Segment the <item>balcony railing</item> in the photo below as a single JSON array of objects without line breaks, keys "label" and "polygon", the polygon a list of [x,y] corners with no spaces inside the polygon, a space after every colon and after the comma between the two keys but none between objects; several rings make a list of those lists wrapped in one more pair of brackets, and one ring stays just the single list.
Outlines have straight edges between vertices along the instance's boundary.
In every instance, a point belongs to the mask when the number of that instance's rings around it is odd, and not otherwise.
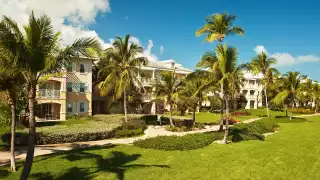
[{"label": "balcony railing", "polygon": [[60,90],[46,89],[40,89],[39,92],[39,96],[43,98],[60,98]]}]

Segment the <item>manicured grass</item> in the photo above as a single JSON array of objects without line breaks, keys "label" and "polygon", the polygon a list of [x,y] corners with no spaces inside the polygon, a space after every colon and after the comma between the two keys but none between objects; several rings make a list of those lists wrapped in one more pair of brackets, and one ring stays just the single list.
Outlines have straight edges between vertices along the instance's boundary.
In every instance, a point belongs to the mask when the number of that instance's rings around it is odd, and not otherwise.
[{"label": "manicured grass", "polygon": [[[106,179],[128,179],[132,180],[139,179],[150,180],[159,179],[163,180],[168,179],[184,180],[185,179],[293,179],[320,179],[320,145],[320,117],[309,117],[307,123],[302,119],[297,119],[291,122],[287,119],[281,118],[280,131],[270,136],[266,137],[266,141],[249,141],[225,145],[213,144],[200,149],[185,151],[167,151],[138,148],[130,145],[123,145],[115,147],[79,150],[72,151],[62,154],[39,157],[35,158],[30,179],[95,179],[99,180]],[[8,166],[0,168],[0,177],[4,179],[17,179],[21,172],[21,163],[18,164],[19,170],[16,174],[7,172]]]},{"label": "manicured grass", "polygon": [[10,132],[10,129],[8,128],[0,128],[0,151],[3,150],[7,150],[8,148],[7,144],[3,142],[1,136],[2,134]]}]

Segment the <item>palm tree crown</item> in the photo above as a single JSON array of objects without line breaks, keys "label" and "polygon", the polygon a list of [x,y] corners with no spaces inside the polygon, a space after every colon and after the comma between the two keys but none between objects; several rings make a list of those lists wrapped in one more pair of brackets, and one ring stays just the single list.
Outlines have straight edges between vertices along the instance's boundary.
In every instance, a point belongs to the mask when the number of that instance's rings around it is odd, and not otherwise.
[{"label": "palm tree crown", "polygon": [[223,41],[225,36],[228,35],[234,35],[234,34],[243,36],[245,31],[241,28],[236,26],[233,26],[233,22],[238,18],[234,15],[229,15],[225,13],[221,13],[223,14],[214,14],[206,18],[206,22],[204,26],[200,28],[196,31],[196,36],[200,36],[203,34],[207,34],[206,38],[205,38],[204,42],[208,41],[209,42],[218,41],[222,42]]},{"label": "palm tree crown", "polygon": [[136,44],[129,41],[131,35],[126,35],[123,40],[121,37],[116,37],[115,41],[113,42],[111,47],[105,50],[105,60],[107,60],[106,66],[101,69],[99,73],[100,75],[107,74],[105,79],[100,83],[101,90],[101,94],[105,95],[113,90],[115,99],[119,99],[123,94],[124,98],[124,106],[125,116],[126,122],[127,120],[126,110],[127,111],[126,105],[127,91],[129,87],[136,87],[142,85],[136,75],[139,73],[142,74],[141,66],[147,65],[147,59],[144,57],[138,57],[143,51],[142,47]]}]

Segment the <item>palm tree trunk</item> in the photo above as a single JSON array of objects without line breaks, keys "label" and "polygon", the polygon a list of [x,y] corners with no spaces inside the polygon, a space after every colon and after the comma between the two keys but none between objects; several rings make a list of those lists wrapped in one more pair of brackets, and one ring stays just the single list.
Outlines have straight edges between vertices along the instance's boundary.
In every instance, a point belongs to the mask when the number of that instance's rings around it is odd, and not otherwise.
[{"label": "palm tree trunk", "polygon": [[294,104],[292,104],[290,116],[290,120],[294,119],[293,118],[293,114]]},{"label": "palm tree trunk", "polygon": [[34,155],[35,146],[36,132],[36,126],[34,108],[35,104],[36,90],[36,82],[33,81],[29,88],[28,96],[29,100],[29,133],[28,146],[26,158],[22,172],[20,176],[20,180],[27,180],[29,176],[31,169],[33,161]]},{"label": "palm tree trunk", "polygon": [[286,104],[285,107],[286,117],[288,117],[288,106]]},{"label": "palm tree trunk", "polygon": [[223,91],[223,83],[221,83],[221,93],[220,91],[221,95],[220,94],[221,102],[221,113],[220,111],[221,115],[220,124],[219,132],[222,132],[223,130],[223,112],[224,106]]},{"label": "palm tree trunk", "polygon": [[317,113],[318,109],[318,104],[315,100],[315,113]]},{"label": "palm tree trunk", "polygon": [[174,124],[172,118],[172,105],[170,102],[169,107],[170,119],[170,123],[173,128],[174,126]]},{"label": "palm tree trunk", "polygon": [[15,97],[14,99],[15,95],[14,92],[10,91],[8,92],[9,98],[9,103],[10,105],[12,118],[11,119],[11,144],[10,148],[11,156],[11,169],[14,173],[16,171],[15,158],[15,135],[16,119],[15,108],[16,110]]},{"label": "palm tree trunk", "polygon": [[265,83],[265,97],[266,103],[267,115],[268,119],[269,117],[269,110],[268,103],[267,90],[267,83]]},{"label": "palm tree trunk", "polygon": [[229,121],[229,108],[228,97],[229,96],[225,95],[226,109],[226,121],[225,132],[223,142],[225,144],[227,144],[228,139],[228,135]]},{"label": "palm tree trunk", "polygon": [[193,110],[193,115],[192,119],[195,125],[196,115],[196,110],[197,106],[195,105],[194,105]]},{"label": "palm tree trunk", "polygon": [[126,90],[124,90],[124,108],[125,122],[127,123],[128,122],[127,115],[127,97]]}]

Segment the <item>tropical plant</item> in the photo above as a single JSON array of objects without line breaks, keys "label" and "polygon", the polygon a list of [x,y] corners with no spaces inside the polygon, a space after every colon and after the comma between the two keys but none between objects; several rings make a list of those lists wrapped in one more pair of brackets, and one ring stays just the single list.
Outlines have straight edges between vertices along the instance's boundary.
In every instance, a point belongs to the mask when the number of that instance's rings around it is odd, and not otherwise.
[{"label": "tropical plant", "polygon": [[203,27],[199,28],[196,32],[196,36],[202,36],[200,35],[205,34],[207,35],[204,41],[205,42],[212,42],[216,41],[223,42],[225,36],[228,35],[239,35],[243,36],[244,35],[244,31],[241,27],[233,26],[233,22],[238,18],[234,15],[229,15],[225,13],[221,13],[223,14],[213,14],[210,16],[206,17],[206,22]]},{"label": "tropical plant", "polygon": [[291,106],[291,109],[290,120],[292,120],[293,116],[293,109],[295,105],[296,101],[296,96],[301,90],[301,88],[302,80],[306,78],[307,77],[299,74],[301,73],[297,72],[288,72],[280,78],[279,82],[283,88],[283,90],[277,94],[277,95],[273,100],[274,103],[280,105],[278,104],[283,104],[286,100],[290,100],[292,108]]},{"label": "tropical plant", "polygon": [[195,124],[196,118],[196,110],[201,107],[201,103],[205,100],[207,100],[208,89],[207,86],[208,83],[204,77],[202,77],[202,74],[198,72],[200,71],[196,71],[187,75],[186,80],[181,92],[185,97],[188,97],[188,101],[190,104],[192,108],[193,112],[193,118],[192,118]]},{"label": "tropical plant", "polygon": [[138,88],[142,86],[140,81],[136,75],[137,73],[143,74],[143,71],[141,70],[141,66],[145,66],[147,63],[147,59],[144,57],[139,57],[139,54],[143,52],[143,48],[136,44],[129,41],[131,35],[126,35],[123,39],[120,37],[116,37],[115,41],[113,42],[111,47],[105,50],[105,59],[107,59],[109,63],[106,64],[100,71],[101,74],[106,72],[108,74],[104,80],[104,81],[100,83],[101,93],[103,95],[105,95],[112,91],[115,99],[120,99],[123,95],[124,104],[124,108],[125,120],[127,123],[127,103],[128,99],[127,95],[130,86]]},{"label": "tropical plant", "polygon": [[[0,90],[2,91],[6,91],[7,93],[8,104],[10,105],[11,113],[11,140],[10,144],[11,158],[11,169],[14,173],[16,171],[15,162],[15,139],[16,117],[17,117],[16,110],[16,103],[19,97],[18,96],[20,90],[24,83],[23,78],[21,72],[16,65],[15,58],[10,54],[4,54],[4,52],[0,51]],[[1,44],[0,43],[0,49],[3,49],[1,48]]]},{"label": "tropical plant", "polygon": [[21,174],[20,179],[27,179],[30,173],[34,155],[35,139],[36,135],[35,112],[36,87],[41,76],[55,72],[60,71],[62,67],[69,65],[73,61],[81,56],[88,57],[92,57],[92,51],[100,51],[100,43],[94,38],[88,38],[86,37],[76,40],[72,45],[62,48],[59,43],[61,33],[55,33],[51,21],[49,17],[45,15],[40,16],[39,18],[35,18],[33,11],[29,18],[29,24],[24,26],[24,32],[20,30],[18,24],[7,16],[4,16],[0,24],[0,36],[1,50],[2,52],[12,54],[16,59],[17,64],[27,83],[29,107],[29,133],[28,148],[25,163]]},{"label": "tropical plant", "polygon": [[175,71],[163,71],[165,72],[161,72],[161,80],[157,80],[155,84],[155,90],[156,88],[155,96],[155,100],[153,101],[158,101],[163,102],[169,106],[170,120],[170,124],[173,128],[174,124],[172,118],[172,113],[173,107],[176,103],[178,100],[179,96],[183,83],[182,81],[178,79],[175,73]]},{"label": "tropical plant", "polygon": [[233,70],[231,73],[228,80],[228,88],[230,92],[231,98],[233,102],[233,109],[238,109],[238,98],[240,94],[241,88],[244,87],[244,75],[242,70],[242,66],[239,66]]},{"label": "tropical plant", "polygon": [[264,93],[266,104],[267,113],[267,117],[269,117],[268,97],[267,88],[270,84],[269,84],[272,79],[272,74],[274,73],[278,73],[278,70],[272,67],[271,66],[277,63],[277,60],[276,59],[272,57],[268,57],[266,53],[262,51],[262,52],[255,57],[253,59],[249,65],[248,63],[248,69],[256,75],[262,72],[264,84]]}]

